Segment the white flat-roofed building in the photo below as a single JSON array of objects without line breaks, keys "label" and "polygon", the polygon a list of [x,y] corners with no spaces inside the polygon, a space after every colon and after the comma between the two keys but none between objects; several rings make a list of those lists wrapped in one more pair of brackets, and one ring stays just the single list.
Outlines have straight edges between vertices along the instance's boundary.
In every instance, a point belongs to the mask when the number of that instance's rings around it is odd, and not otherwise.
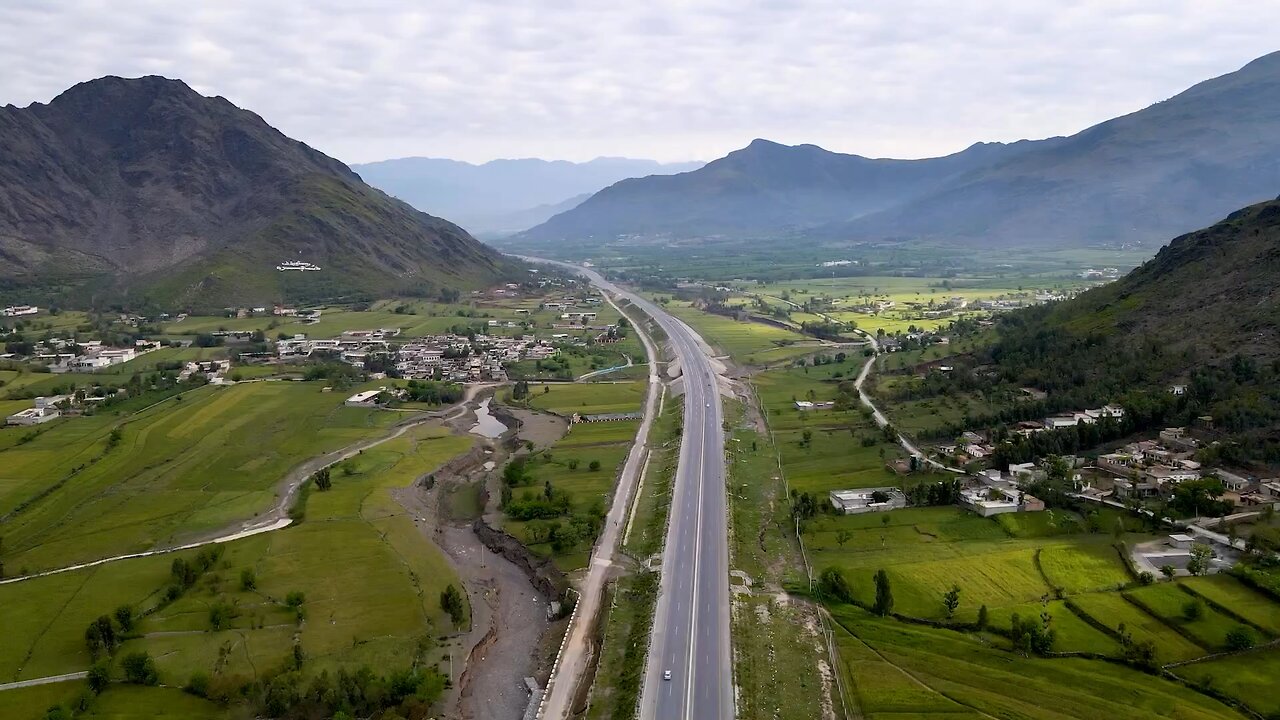
[{"label": "white flat-roofed building", "polygon": [[905,507],[906,500],[900,489],[893,487],[876,487],[833,491],[829,492],[829,499],[833,507],[839,512],[845,514],[856,514],[885,511]]},{"label": "white flat-roofed building", "polygon": [[374,390],[364,391],[351,396],[345,401],[345,405],[349,407],[371,407],[375,405],[379,395],[386,390],[385,386]]},{"label": "white flat-roofed building", "polygon": [[4,317],[14,317],[37,314],[39,310],[38,306],[22,305],[4,307],[3,314]]}]

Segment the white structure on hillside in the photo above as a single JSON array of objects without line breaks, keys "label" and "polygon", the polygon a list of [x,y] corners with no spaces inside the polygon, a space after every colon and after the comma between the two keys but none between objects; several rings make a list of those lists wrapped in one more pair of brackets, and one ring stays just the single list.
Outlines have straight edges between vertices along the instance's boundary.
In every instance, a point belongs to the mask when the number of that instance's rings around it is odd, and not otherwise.
[{"label": "white structure on hillside", "polygon": [[302,272],[311,271],[320,271],[320,267],[309,262],[301,261],[284,261],[276,266],[277,271],[298,271]]},{"label": "white structure on hillside", "polygon": [[4,307],[3,314],[4,317],[13,317],[37,314],[39,310],[38,306],[21,305]]}]

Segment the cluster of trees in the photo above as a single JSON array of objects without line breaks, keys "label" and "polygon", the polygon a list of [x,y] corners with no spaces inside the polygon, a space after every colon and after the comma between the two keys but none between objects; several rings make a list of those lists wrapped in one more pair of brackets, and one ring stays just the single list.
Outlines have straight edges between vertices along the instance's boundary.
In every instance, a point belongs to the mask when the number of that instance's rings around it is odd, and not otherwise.
[{"label": "cluster of trees", "polygon": [[311,480],[315,488],[319,491],[324,492],[330,490],[332,486],[331,479],[331,472],[329,467],[324,467],[317,471],[311,476]]},{"label": "cluster of trees", "polygon": [[461,401],[464,395],[464,390],[462,386],[456,383],[427,380],[414,380],[410,379],[405,389],[408,400],[435,405],[442,405],[455,403]]},{"label": "cluster of trees", "polygon": [[1039,617],[1022,617],[1015,612],[1012,617],[1009,637],[1015,650],[1026,655],[1035,654],[1045,655],[1051,651],[1056,638],[1056,632],[1051,626],[1051,617],[1047,612],[1043,612]]},{"label": "cluster of trees", "polygon": [[342,389],[364,381],[367,377],[362,370],[346,363],[335,361],[322,360],[307,365],[304,374],[304,379],[308,381],[321,380],[328,380],[335,388]]},{"label": "cluster of trees", "polygon": [[825,321],[806,321],[801,323],[801,330],[805,333],[821,339],[837,340],[843,339],[844,334],[851,331],[855,325],[848,323]]},{"label": "cluster of trees", "polygon": [[941,506],[954,505],[959,501],[962,484],[959,479],[952,478],[935,482],[921,483],[908,488],[905,493],[908,504],[915,506]]}]

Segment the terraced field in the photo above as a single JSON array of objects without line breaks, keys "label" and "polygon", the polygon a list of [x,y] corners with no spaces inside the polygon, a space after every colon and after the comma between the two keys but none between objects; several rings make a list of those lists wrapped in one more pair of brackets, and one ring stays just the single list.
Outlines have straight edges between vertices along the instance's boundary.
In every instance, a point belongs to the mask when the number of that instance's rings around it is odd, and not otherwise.
[{"label": "terraced field", "polygon": [[[433,638],[450,633],[454,625],[439,607],[439,594],[447,584],[459,582],[439,550],[425,539],[388,491],[410,483],[470,446],[472,439],[451,435],[441,428],[421,427],[344,463],[333,475],[333,490],[307,495],[303,522],[295,527],[225,544],[221,560],[175,601],[165,601],[165,589],[174,582],[169,569],[175,557],[194,559],[196,551],[117,562],[89,569],[0,586],[0,623],[9,633],[0,648],[0,680],[24,679],[85,669],[90,661],[84,638],[85,627],[96,617],[128,604],[142,617],[117,656],[143,649],[154,657],[163,683],[181,685],[196,671],[226,679],[252,680],[256,674],[276,668],[301,647],[307,673],[366,664],[382,668],[407,667],[417,656],[434,663],[443,652]],[[307,623],[284,600],[289,593],[302,592]],[[228,609],[221,627],[210,626],[213,607]],[[101,697],[109,703],[134,691],[112,689]],[[241,580],[243,571],[253,572],[254,586],[246,589]],[[145,704],[166,694],[147,689]],[[38,717],[35,712],[4,717]]]},{"label": "terraced field", "polygon": [[1007,717],[1046,720],[1065,718],[1100,718],[1205,720],[1237,717],[1234,711],[1219,702],[1183,686],[1111,663],[1076,658],[1054,659],[1027,658],[995,649],[968,635],[879,620],[856,608],[840,605],[832,611],[837,622],[836,635],[843,672],[862,716],[877,720],[904,720]]},{"label": "terraced field", "polygon": [[243,520],[269,508],[275,500],[275,485],[298,463],[382,432],[398,415],[375,410],[343,407],[344,393],[322,393],[320,383],[265,382],[223,387],[204,387],[125,418],[106,413],[57,421],[44,427],[28,442],[17,443],[26,429],[0,429],[0,513],[6,513],[4,559],[10,573],[39,570],[168,544]]}]

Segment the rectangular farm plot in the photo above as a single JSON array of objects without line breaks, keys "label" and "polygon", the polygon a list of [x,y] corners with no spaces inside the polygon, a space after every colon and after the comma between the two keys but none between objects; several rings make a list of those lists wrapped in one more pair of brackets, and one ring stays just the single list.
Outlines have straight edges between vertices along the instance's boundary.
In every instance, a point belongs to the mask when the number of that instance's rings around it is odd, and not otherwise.
[{"label": "rectangular farm plot", "polygon": [[1208,600],[1225,608],[1256,626],[1274,635],[1280,635],[1280,604],[1261,593],[1248,587],[1229,575],[1218,574],[1204,577],[1188,578],[1182,581],[1185,587]]},{"label": "rectangular farm plot", "polygon": [[1039,557],[1039,562],[1046,578],[1053,587],[1060,588],[1069,593],[1076,593],[1119,588],[1131,580],[1116,550],[1109,545],[1075,543],[1068,545],[1052,545],[1042,548]]},{"label": "rectangular farm plot", "polygon": [[566,416],[575,414],[586,415],[640,412],[645,394],[646,382],[594,383],[530,383],[529,403],[533,408],[555,412]]},{"label": "rectangular farm plot", "polygon": [[1126,600],[1119,593],[1091,593],[1070,598],[1070,602],[1095,621],[1106,627],[1117,629],[1121,623],[1136,641],[1150,640],[1154,643],[1158,662],[1165,663],[1189,660],[1206,655],[1207,651],[1195,643],[1183,637],[1159,619]]},{"label": "rectangular farm plot", "polygon": [[1280,649],[1268,648],[1179,667],[1174,671],[1177,675],[1197,684],[1208,683],[1214,688],[1240,700],[1253,711],[1267,717],[1272,717],[1280,712],[1280,693],[1276,693],[1276,678],[1280,677]]},{"label": "rectangular farm plot", "polygon": [[1052,650],[1056,652],[1081,652],[1108,655],[1119,653],[1120,645],[1115,639],[1083,620],[1067,607],[1064,601],[1056,600],[1046,603],[1037,602],[994,609],[989,611],[989,627],[1004,629],[1011,627],[1012,617],[1015,613],[1024,618],[1040,618],[1043,612],[1050,615],[1050,627],[1056,635]]},{"label": "rectangular farm plot", "polygon": [[[1237,621],[1219,612],[1172,583],[1162,583],[1126,592],[1124,595],[1171,626],[1190,636],[1203,646],[1210,649],[1225,649],[1227,633],[1240,625]],[[1199,616],[1194,619],[1187,619],[1185,612],[1188,605],[1199,604]]]}]

